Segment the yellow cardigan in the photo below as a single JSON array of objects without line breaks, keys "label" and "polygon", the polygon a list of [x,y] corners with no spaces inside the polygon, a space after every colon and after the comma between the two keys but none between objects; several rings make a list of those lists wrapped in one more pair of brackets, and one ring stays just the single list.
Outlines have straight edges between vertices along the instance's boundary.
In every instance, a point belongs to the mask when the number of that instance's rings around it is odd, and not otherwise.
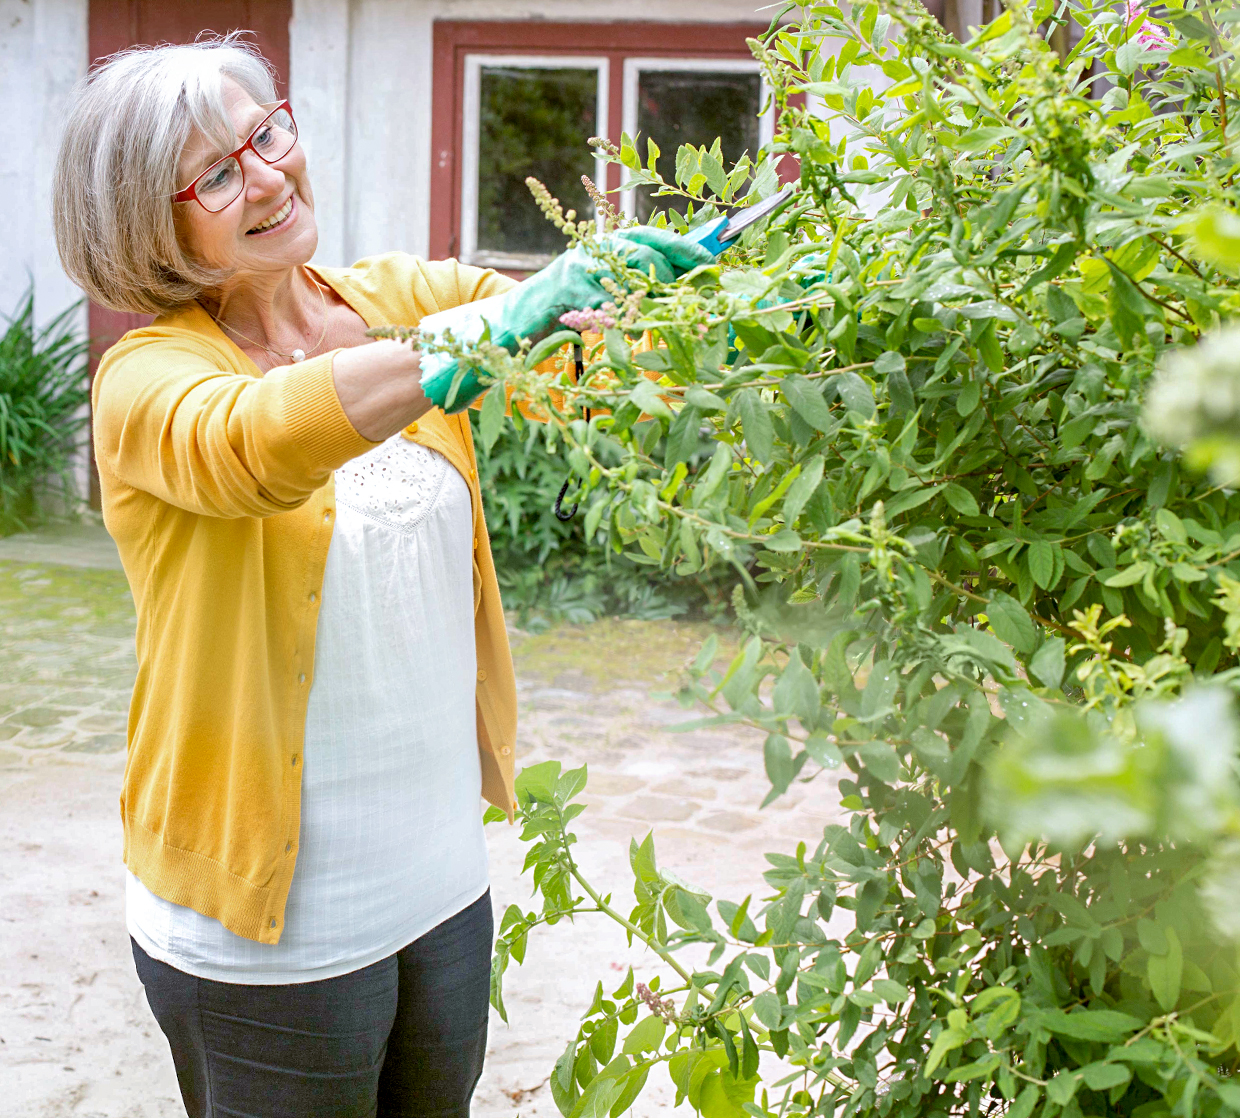
[{"label": "yellow cardigan", "polygon": [[[278,943],[298,849],[303,735],[315,660],[316,619],[334,516],[333,470],[375,445],[353,430],[332,384],[333,352],[264,375],[196,304],[159,317],[151,326],[128,333],[103,356],[92,388],[94,435],[105,522],[118,547],[136,604],[138,671],[128,721],[128,752],[121,799],[125,864],[153,893],[218,920],[236,934],[265,943]],[[467,481],[473,507],[477,722],[484,797],[512,815],[516,684],[482,507],[469,419],[435,410],[407,428],[404,435],[443,454]],[[393,253],[360,261],[349,269],[315,270],[369,325],[415,324],[426,314],[499,293],[513,282],[491,271]]]}]

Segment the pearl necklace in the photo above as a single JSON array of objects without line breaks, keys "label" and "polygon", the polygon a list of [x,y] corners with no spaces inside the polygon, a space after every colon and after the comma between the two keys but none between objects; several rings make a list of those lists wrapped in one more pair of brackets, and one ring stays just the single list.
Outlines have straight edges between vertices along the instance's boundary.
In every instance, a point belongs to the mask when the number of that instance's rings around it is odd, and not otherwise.
[{"label": "pearl necklace", "polygon": [[[280,359],[287,359],[295,363],[303,362],[306,358],[308,352],[300,348],[296,348],[290,353],[283,353],[251,338],[235,328],[223,322],[218,316],[212,315],[213,320],[224,329],[229,331],[254,346],[263,350],[273,357]],[[319,294],[322,308],[323,326],[319,339],[309,352],[312,353],[320,347],[326,335],[327,327],[327,314],[326,299],[321,284],[311,275],[307,273]]]}]

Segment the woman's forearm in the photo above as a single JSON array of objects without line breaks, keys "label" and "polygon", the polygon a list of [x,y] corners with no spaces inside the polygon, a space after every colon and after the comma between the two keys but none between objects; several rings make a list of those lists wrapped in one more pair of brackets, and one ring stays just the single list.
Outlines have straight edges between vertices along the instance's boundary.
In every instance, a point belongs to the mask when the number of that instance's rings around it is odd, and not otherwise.
[{"label": "woman's forearm", "polygon": [[346,416],[359,434],[373,442],[383,441],[426,413],[434,406],[424,395],[420,383],[421,371],[418,356],[408,344],[392,340],[380,340],[340,351],[334,359],[333,373],[336,392]]}]

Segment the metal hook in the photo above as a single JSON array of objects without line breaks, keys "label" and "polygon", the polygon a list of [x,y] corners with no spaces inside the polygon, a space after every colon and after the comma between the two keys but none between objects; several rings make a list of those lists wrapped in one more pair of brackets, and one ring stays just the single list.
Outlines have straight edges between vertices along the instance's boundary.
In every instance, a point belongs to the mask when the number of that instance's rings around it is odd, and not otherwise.
[{"label": "metal hook", "polygon": [[571,509],[565,512],[562,507],[562,503],[572,479],[566,478],[560,490],[555,502],[553,511],[558,520],[565,522],[570,521],[575,515],[578,509],[578,505],[575,501]]},{"label": "metal hook", "polygon": [[[572,475],[565,479],[554,504],[553,510],[556,518],[562,522],[568,522],[574,517],[578,509],[578,503],[574,502],[570,510],[564,511],[562,504],[572,479]],[[575,380],[579,381],[584,372],[583,354],[581,346],[574,344]],[[590,420],[590,412],[587,408],[585,415],[587,424]]]}]

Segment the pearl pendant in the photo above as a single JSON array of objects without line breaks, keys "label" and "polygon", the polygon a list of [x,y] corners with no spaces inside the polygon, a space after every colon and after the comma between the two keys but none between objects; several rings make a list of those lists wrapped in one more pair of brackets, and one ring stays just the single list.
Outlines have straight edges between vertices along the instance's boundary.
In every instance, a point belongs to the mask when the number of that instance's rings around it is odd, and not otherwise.
[{"label": "pearl pendant", "polygon": [[305,360],[305,351],[299,348],[292,351],[291,358],[294,363],[299,363]]}]

